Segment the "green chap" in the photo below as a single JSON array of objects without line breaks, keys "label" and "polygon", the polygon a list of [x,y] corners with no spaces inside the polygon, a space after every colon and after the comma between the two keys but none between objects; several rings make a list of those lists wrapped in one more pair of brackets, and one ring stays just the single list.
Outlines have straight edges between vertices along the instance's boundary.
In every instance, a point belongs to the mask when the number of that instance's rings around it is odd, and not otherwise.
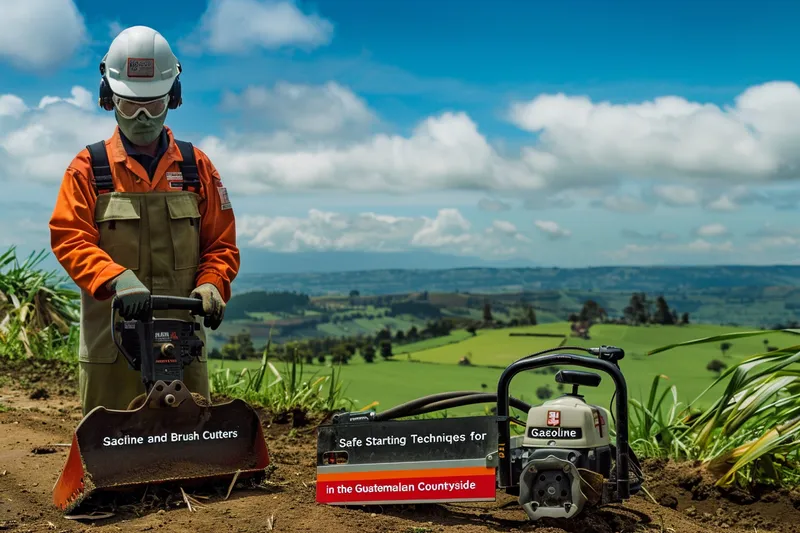
[{"label": "green chap", "polygon": [[[111,256],[114,262],[134,272],[142,283],[155,295],[188,297],[194,288],[200,255],[200,217],[197,194],[189,191],[126,193],[116,192],[98,195],[94,217],[100,234],[99,247]],[[99,405],[111,409],[126,409],[131,400],[145,392],[140,373],[132,369],[113,341],[111,329],[111,299],[100,301],[82,290],[81,297],[80,341],[80,392],[84,415]],[[200,357],[184,369],[184,381],[189,390],[210,399],[206,348]],[[188,311],[155,311],[154,318],[194,319]],[[198,336],[205,342],[205,330],[200,321],[195,320],[199,325]]]}]

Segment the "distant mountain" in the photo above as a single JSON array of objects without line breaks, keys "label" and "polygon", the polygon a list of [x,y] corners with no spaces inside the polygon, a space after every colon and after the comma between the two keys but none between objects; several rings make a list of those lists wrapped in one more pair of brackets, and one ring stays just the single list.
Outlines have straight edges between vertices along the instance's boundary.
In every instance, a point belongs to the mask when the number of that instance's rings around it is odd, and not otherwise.
[{"label": "distant mountain", "polygon": [[340,272],[348,272],[393,269],[444,269],[478,267],[518,268],[536,266],[529,262],[521,261],[489,261],[473,258],[427,252],[340,252],[336,251],[281,253],[242,247],[241,252],[241,274],[266,274]]},{"label": "distant mountain", "polygon": [[674,294],[683,291],[695,293],[713,289],[740,287],[800,287],[800,266],[745,266],[605,267],[566,269],[556,268],[434,268],[403,268],[399,260],[394,268],[372,270],[329,272],[325,267],[333,269],[334,259],[324,267],[313,263],[326,260],[321,256],[306,255],[307,264],[299,263],[295,273],[242,273],[234,283],[234,290],[238,292],[255,289],[276,290],[293,290],[313,295],[332,293],[346,293],[355,288],[364,295],[416,292],[425,290],[436,292],[488,292],[554,290],[608,291],[642,291],[651,294],[661,292]]}]

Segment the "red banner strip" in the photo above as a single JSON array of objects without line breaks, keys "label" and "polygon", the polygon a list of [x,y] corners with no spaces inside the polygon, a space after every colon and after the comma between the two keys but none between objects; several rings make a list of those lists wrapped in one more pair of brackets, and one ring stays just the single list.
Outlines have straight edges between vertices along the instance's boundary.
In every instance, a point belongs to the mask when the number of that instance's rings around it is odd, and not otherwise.
[{"label": "red banner strip", "polygon": [[[427,477],[417,476],[398,479],[373,479],[330,481],[319,481],[316,486],[317,502],[326,504],[337,503],[368,503],[377,501],[399,503],[410,501],[432,500],[445,501],[464,499],[477,499],[494,500],[496,496],[496,478],[493,468],[490,474],[437,477]],[[363,475],[369,476],[370,472]]]},{"label": "red banner strip", "polygon": [[317,473],[317,480],[326,482],[337,481],[345,481],[349,480],[358,481],[367,478],[371,480],[418,478],[422,479],[432,477],[447,477],[493,475],[495,474],[495,469],[490,467],[482,466],[475,467],[435,468],[422,468],[403,470],[363,471],[322,473]]}]

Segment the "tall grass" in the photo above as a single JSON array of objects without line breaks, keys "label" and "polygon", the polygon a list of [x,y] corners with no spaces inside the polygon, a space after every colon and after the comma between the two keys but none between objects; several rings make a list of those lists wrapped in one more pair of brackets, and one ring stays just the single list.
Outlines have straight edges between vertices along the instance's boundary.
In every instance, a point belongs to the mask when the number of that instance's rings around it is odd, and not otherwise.
[{"label": "tall grass", "polygon": [[265,408],[279,416],[289,413],[309,415],[327,414],[341,408],[352,409],[354,401],[344,398],[340,365],[331,365],[330,375],[318,375],[319,371],[306,377],[302,358],[295,352],[289,360],[282,363],[283,371],[280,371],[270,359],[269,352],[272,341],[268,341],[259,367],[255,368],[246,367],[239,372],[232,372],[230,368],[220,368],[210,375],[212,392],[222,396],[242,398],[249,403]]},{"label": "tall grass", "polygon": [[32,254],[21,263],[17,259],[16,248],[12,247],[0,255],[0,357],[11,359],[35,358],[74,361],[77,354],[79,306],[77,292],[61,287],[66,278],[57,276],[55,272],[46,272],[37,268],[46,255],[44,251],[37,254]]},{"label": "tall grass", "polygon": [[[800,344],[749,357],[731,366],[694,400],[684,407],[679,404],[673,386],[669,397],[665,392],[658,396],[659,379],[654,380],[647,405],[631,400],[632,410],[636,413],[631,441],[645,454],[663,455],[675,458],[700,460],[708,471],[716,477],[718,486],[795,485],[800,481],[800,364]],[[730,333],[666,346],[650,351],[649,356],[685,346],[781,332],[800,334],[799,330],[785,329]],[[720,391],[707,408],[696,407],[717,386]]]}]

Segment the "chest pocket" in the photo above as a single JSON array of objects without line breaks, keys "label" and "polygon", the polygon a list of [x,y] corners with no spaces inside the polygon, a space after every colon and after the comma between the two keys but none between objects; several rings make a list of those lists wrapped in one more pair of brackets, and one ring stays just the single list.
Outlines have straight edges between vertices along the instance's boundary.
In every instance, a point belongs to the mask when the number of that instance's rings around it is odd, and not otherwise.
[{"label": "chest pocket", "polygon": [[197,268],[199,264],[200,246],[200,216],[195,193],[176,192],[168,194],[166,198],[170,220],[170,230],[174,254],[174,269],[179,270]]},{"label": "chest pocket", "polygon": [[126,197],[118,193],[98,195],[95,213],[95,220],[100,236],[98,246],[111,256],[114,262],[128,269],[135,271],[139,269],[141,238],[141,207],[138,197]]}]

